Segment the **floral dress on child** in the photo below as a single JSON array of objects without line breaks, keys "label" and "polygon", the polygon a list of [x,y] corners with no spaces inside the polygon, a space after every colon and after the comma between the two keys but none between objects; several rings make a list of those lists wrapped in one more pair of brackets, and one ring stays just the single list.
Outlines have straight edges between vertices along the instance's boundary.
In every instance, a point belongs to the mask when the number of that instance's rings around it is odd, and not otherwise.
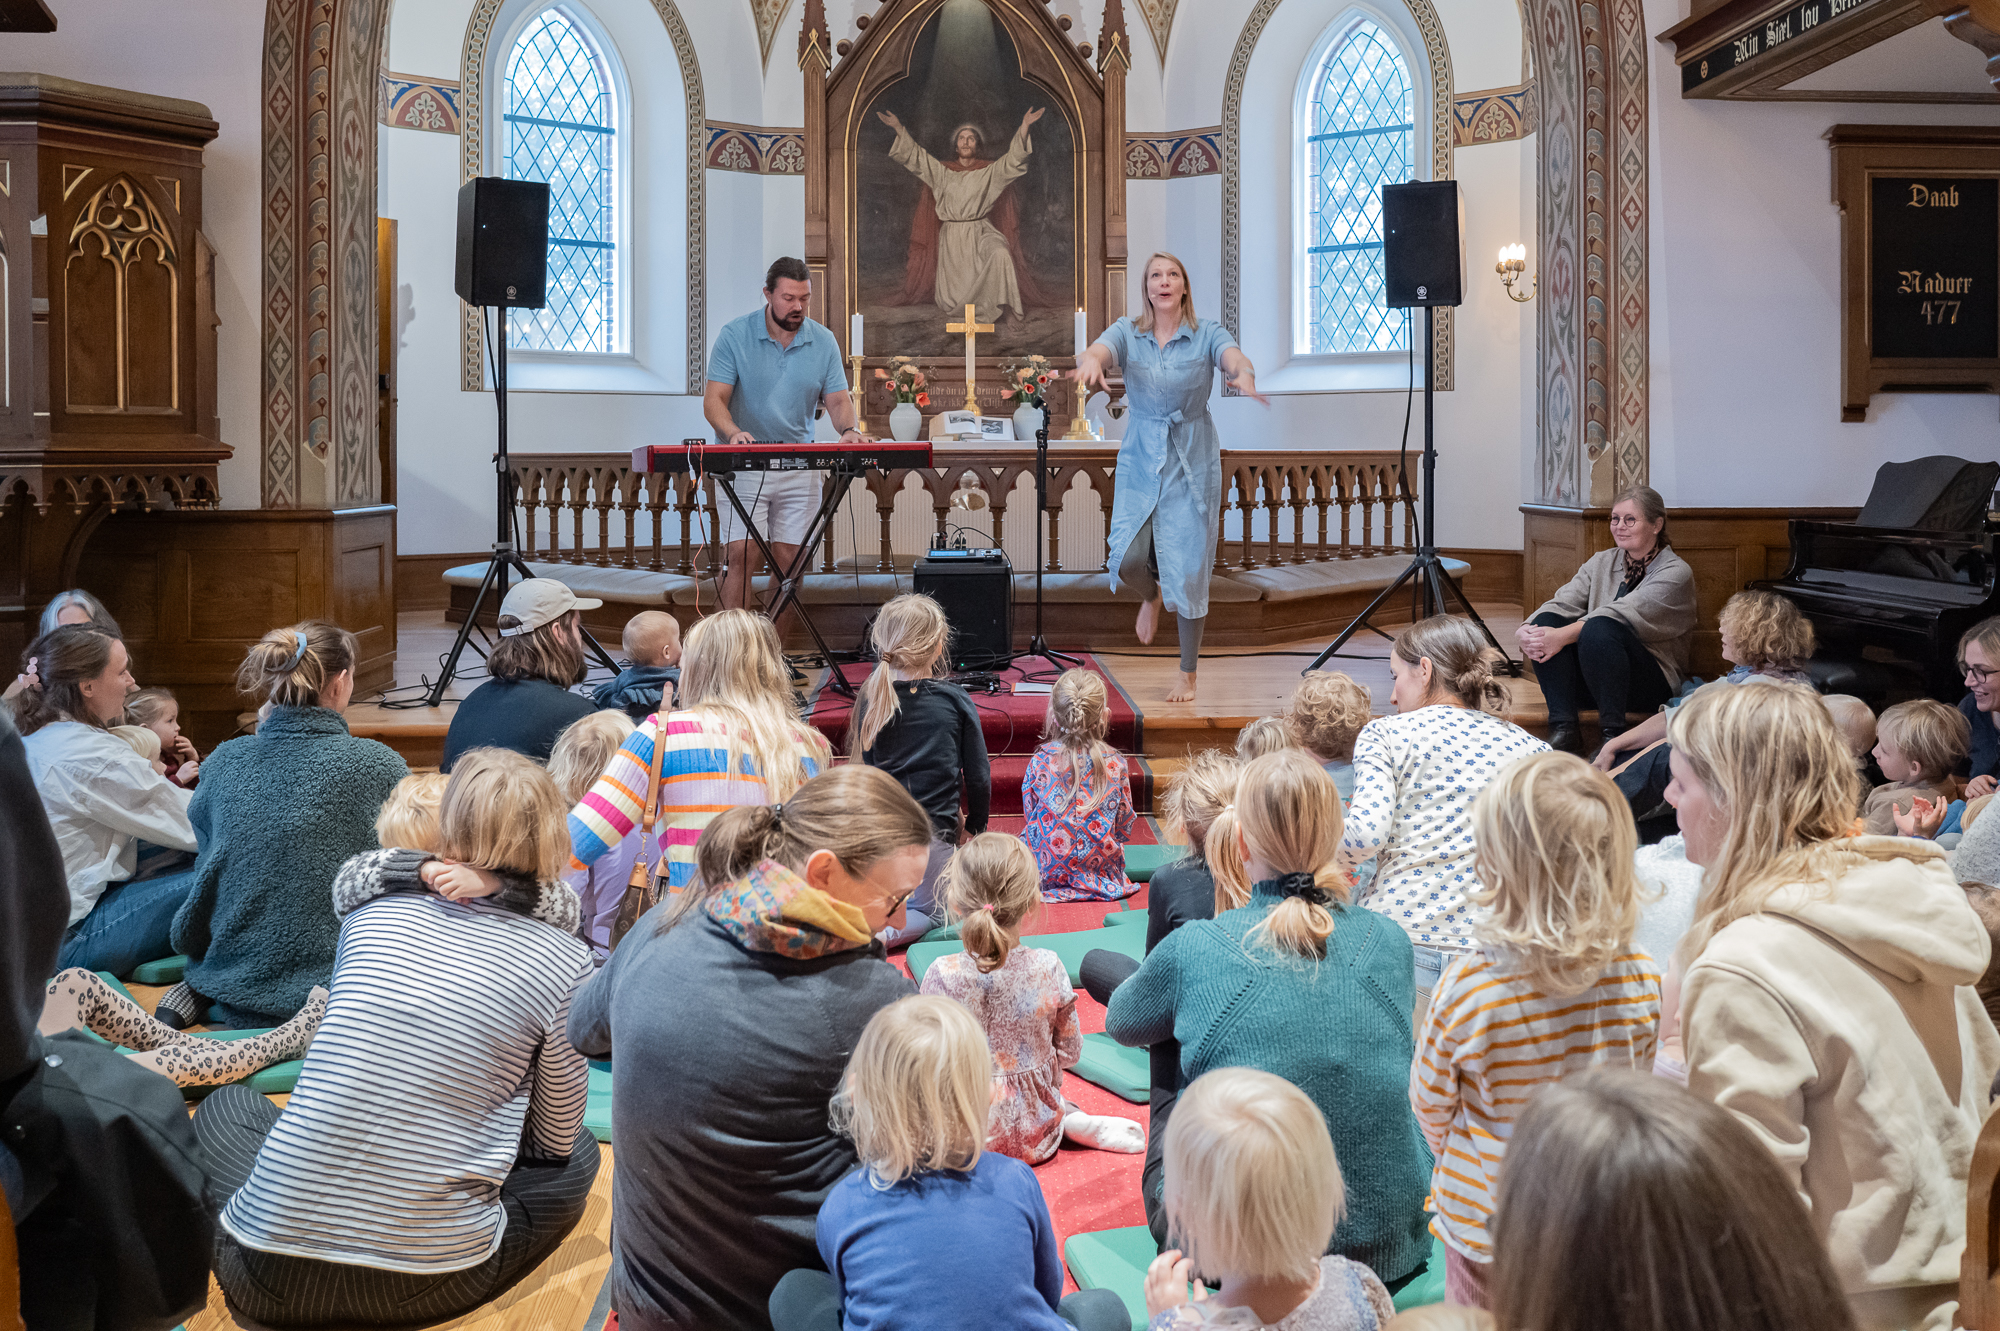
[{"label": "floral dress on child", "polygon": [[986,1033],[993,1059],[995,1083],[1001,1088],[991,1108],[986,1149],[1037,1165],[1054,1155],[1063,1137],[1062,1122],[1066,1108],[1061,1091],[1063,1070],[1077,1063],[1082,1049],[1075,995],[1059,955],[1045,949],[1017,945],[1000,968],[983,974],[970,954],[959,952],[938,959],[926,973],[920,992],[954,999],[970,1010]]},{"label": "floral dress on child", "polygon": [[1086,793],[1071,790],[1071,764],[1062,744],[1052,742],[1041,745],[1033,755],[1023,782],[1023,804],[1026,821],[1022,837],[1034,854],[1041,874],[1043,899],[1055,902],[1121,899],[1140,890],[1125,874],[1124,848],[1134,821],[1125,758],[1114,753],[1106,757],[1109,790],[1092,804]]}]

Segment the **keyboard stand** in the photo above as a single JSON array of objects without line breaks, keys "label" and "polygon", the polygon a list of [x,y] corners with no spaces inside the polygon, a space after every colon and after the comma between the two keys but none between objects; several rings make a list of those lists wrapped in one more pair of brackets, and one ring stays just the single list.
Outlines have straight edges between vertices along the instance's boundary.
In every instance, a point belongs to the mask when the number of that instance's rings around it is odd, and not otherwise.
[{"label": "keyboard stand", "polygon": [[840,506],[863,469],[846,465],[832,468],[820,505],[790,567],[779,574],[779,565],[763,533],[756,526],[749,511],[736,492],[733,482],[735,473],[716,473],[715,477],[741,521],[745,531],[758,548],[766,564],[780,580],[765,612],[775,625],[788,608],[795,609],[829,670],[828,684],[835,692],[851,700],[856,696],[855,687],[846,680],[835,657],[799,597],[803,579]]}]

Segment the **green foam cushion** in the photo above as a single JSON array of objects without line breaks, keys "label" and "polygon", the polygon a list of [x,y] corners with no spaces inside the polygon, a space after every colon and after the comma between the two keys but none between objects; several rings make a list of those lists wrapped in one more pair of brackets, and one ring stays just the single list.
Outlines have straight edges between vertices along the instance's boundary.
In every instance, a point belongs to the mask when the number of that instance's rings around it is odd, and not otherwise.
[{"label": "green foam cushion", "polygon": [[1107,913],[1103,921],[1104,928],[1119,927],[1144,926],[1148,919],[1148,913],[1143,910],[1118,910]]},{"label": "green foam cushion", "polygon": [[116,992],[131,1001],[138,1002],[131,992],[119,978],[108,972],[98,971],[94,973],[104,981]]},{"label": "green foam cushion", "polygon": [[1433,1247],[1426,1270],[1393,1296],[1393,1304],[1398,1312],[1444,1302],[1446,1289],[1446,1247],[1442,1240],[1433,1236]]},{"label": "green foam cushion", "polygon": [[133,983],[162,986],[176,984],[182,981],[189,958],[184,955],[177,955],[139,964],[127,978]]},{"label": "green foam cushion", "polygon": [[599,1142],[608,1144],[611,1140],[612,1108],[612,1082],[611,1063],[592,1059],[590,1063],[584,1124]]},{"label": "green foam cushion", "polygon": [[1078,1062],[1070,1070],[1080,1077],[1132,1103],[1145,1105],[1150,1099],[1150,1053],[1145,1047],[1127,1048],[1101,1033],[1082,1036],[1082,1052]]},{"label": "green foam cushion", "polygon": [[1185,848],[1175,845],[1129,845],[1124,848],[1124,858],[1127,877],[1136,882],[1148,882],[1155,870],[1172,863],[1183,855]]},{"label": "green foam cushion", "polygon": [[1129,1308],[1134,1328],[1146,1326],[1148,1320],[1144,1296],[1145,1273],[1159,1249],[1148,1227],[1141,1225],[1097,1232],[1072,1234],[1064,1246],[1064,1257],[1071,1275],[1080,1288],[1105,1288],[1117,1293]]},{"label": "green foam cushion", "polygon": [[[1099,948],[1123,953],[1136,961],[1143,960],[1145,948],[1145,930],[1122,927],[1064,933],[1032,935],[1023,939],[1021,944],[1054,951],[1062,960],[1071,985],[1079,983],[1078,972],[1082,958],[1088,951]],[[908,949],[907,958],[913,976],[919,984],[932,963],[941,957],[962,950],[962,944],[956,941],[925,942],[914,944]]]}]

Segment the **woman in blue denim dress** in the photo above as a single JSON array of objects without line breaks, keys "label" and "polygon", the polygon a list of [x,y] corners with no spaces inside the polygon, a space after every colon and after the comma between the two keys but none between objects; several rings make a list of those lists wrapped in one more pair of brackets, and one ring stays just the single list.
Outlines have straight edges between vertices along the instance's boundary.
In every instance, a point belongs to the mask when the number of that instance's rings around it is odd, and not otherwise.
[{"label": "woman in blue denim dress", "polygon": [[1192,701],[1222,506],[1221,443],[1208,407],[1214,372],[1220,368],[1232,390],[1270,405],[1256,389],[1254,367],[1222,324],[1196,317],[1183,264],[1171,255],[1155,253],[1145,269],[1146,310],[1138,318],[1122,317],[1080,355],[1074,375],[1081,395],[1107,388],[1106,375],[1114,364],[1122,366],[1131,416],[1117,462],[1115,498],[1108,539],[1112,589],[1129,584],[1144,597],[1135,628],[1141,643],[1152,642],[1162,603],[1178,617],[1181,675],[1165,701]]}]

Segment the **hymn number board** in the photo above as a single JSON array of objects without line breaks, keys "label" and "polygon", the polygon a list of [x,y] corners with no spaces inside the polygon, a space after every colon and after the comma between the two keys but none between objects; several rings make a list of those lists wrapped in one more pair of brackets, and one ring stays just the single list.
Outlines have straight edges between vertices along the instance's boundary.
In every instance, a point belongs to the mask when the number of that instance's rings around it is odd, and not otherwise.
[{"label": "hymn number board", "polygon": [[1864,421],[1872,394],[1888,391],[1968,391],[2000,393],[2000,128],[1966,126],[1835,126],[1825,135],[1834,148],[1834,201],[1842,213],[1842,420]]},{"label": "hymn number board", "polygon": [[1912,177],[1877,175],[1869,183],[1869,343],[1874,359],[1956,360],[2000,358],[2000,177]]}]

